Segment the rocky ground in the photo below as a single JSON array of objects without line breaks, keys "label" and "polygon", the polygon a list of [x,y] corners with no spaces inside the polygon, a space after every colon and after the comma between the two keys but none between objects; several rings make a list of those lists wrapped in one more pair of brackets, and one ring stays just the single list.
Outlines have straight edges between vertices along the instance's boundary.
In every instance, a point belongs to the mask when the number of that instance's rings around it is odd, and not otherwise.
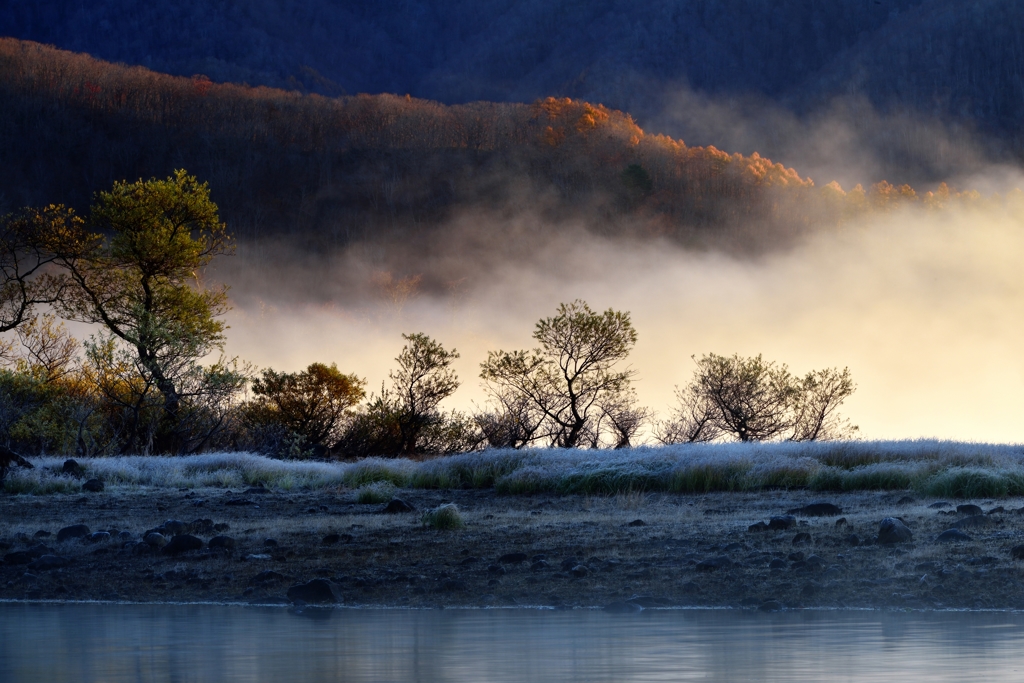
[{"label": "rocky ground", "polygon": [[[1024,500],[945,501],[914,499],[910,494],[863,492],[824,496],[806,491],[775,491],[756,494],[573,496],[499,496],[490,491],[397,491],[414,511],[385,512],[385,504],[358,504],[352,491],[289,492],[272,490],[107,490],[84,495],[0,496],[0,599],[275,603],[333,601],[347,605],[420,607],[509,606],[602,607],[621,611],[666,606],[725,606],[770,609],[807,607],[1024,608],[1024,541]],[[465,526],[454,531],[424,527],[423,513],[443,503],[456,503]]]}]

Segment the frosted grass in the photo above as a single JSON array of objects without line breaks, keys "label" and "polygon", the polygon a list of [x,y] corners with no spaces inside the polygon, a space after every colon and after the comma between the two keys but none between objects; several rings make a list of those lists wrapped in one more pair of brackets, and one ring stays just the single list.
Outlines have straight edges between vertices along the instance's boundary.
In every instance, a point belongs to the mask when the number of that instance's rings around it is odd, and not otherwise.
[{"label": "frosted grass", "polygon": [[[112,457],[80,460],[89,477],[99,477],[112,488],[235,488],[257,485],[286,490],[359,489],[374,485],[429,489],[492,488],[500,493],[611,494],[656,491],[690,493],[798,488],[825,491],[884,490],[915,490],[923,495],[960,497],[1024,495],[1024,446],[920,440],[804,443],[709,444],[638,448],[615,451],[542,449],[481,451],[423,461],[371,458],[353,463],[284,461],[247,453],[217,453],[184,457]],[[35,470],[13,470],[5,487],[8,492],[32,494],[79,492],[81,482],[59,473],[63,458],[34,458]]]}]

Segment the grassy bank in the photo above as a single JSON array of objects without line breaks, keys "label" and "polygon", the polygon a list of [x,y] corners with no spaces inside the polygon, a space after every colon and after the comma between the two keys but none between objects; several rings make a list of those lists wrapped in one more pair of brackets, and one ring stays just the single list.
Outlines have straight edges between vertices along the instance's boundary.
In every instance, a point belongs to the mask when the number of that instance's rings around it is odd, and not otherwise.
[{"label": "grassy bank", "polygon": [[[113,487],[235,488],[260,484],[285,490],[352,489],[383,481],[403,488],[493,488],[500,493],[610,494],[634,491],[652,491],[696,493],[719,491],[754,491],[775,488],[803,488],[822,491],[913,490],[923,495],[949,497],[995,497],[1024,495],[1024,446],[920,440],[811,443],[708,444],[609,451],[577,450],[491,450],[423,461],[372,458],[353,463],[283,461],[246,453],[222,453],[183,457],[117,457],[80,460],[89,477],[100,478]],[[14,494],[74,493],[80,490],[81,481],[59,473],[63,458],[36,458],[34,470],[14,470],[4,488]]]}]

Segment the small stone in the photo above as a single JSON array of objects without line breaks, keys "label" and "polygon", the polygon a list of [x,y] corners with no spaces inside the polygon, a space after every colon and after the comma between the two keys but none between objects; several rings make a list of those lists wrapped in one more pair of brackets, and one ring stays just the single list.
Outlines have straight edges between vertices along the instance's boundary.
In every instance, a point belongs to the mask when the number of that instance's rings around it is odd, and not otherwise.
[{"label": "small stone", "polygon": [[787,556],[788,561],[795,562],[803,561],[805,557],[803,552],[798,551],[791,553]]},{"label": "small stone", "polygon": [[1002,506],[997,506],[985,512],[986,515],[1000,514],[1005,512],[1005,508]]},{"label": "small stone", "polygon": [[779,558],[775,558],[768,565],[769,569],[785,569],[787,565],[785,561]]},{"label": "small stone", "polygon": [[897,506],[902,506],[915,504],[917,502],[915,498],[911,496],[902,496],[896,503]]},{"label": "small stone", "polygon": [[913,535],[910,529],[900,520],[896,518],[889,517],[882,519],[879,525],[878,543],[884,545],[903,543],[912,541]]},{"label": "small stone", "polygon": [[284,580],[286,577],[278,572],[271,570],[267,570],[262,572],[261,572],[252,578],[249,582],[251,584],[261,584],[272,583]]},{"label": "small stone", "polygon": [[143,541],[139,541],[130,546],[133,555],[149,555],[156,552],[156,548]]},{"label": "small stone", "polygon": [[942,509],[947,507],[951,507],[951,503],[944,501],[938,501],[929,505],[928,508],[933,509]]},{"label": "small stone", "polygon": [[527,561],[528,557],[526,553],[518,552],[511,553],[506,553],[498,558],[498,563],[503,564],[518,564]]},{"label": "small stone", "polygon": [[560,564],[560,568],[564,571],[569,571],[574,566],[580,563],[579,559],[575,556],[571,556],[564,559]]},{"label": "small stone", "polygon": [[3,556],[4,564],[14,566],[28,564],[34,560],[30,552],[25,551],[18,551],[7,554]]},{"label": "small stone", "polygon": [[70,564],[70,560],[61,556],[51,555],[43,555],[29,563],[28,568],[34,571],[46,571],[65,567]]},{"label": "small stone", "polygon": [[970,536],[958,529],[954,528],[945,531],[941,533],[936,537],[935,542],[940,543],[944,543],[963,542],[973,540]]},{"label": "small stone", "polygon": [[443,581],[439,587],[441,592],[458,592],[467,590],[468,586],[464,580],[458,579],[448,579]]},{"label": "small stone", "polygon": [[92,533],[86,537],[86,540],[91,543],[96,543],[109,541],[111,538],[111,533],[104,531],[99,531]]},{"label": "small stone", "polygon": [[1019,560],[1024,560],[1024,545],[1019,545],[1011,548],[1011,558]]},{"label": "small stone", "polygon": [[731,567],[733,563],[727,556],[719,556],[717,557],[709,558],[697,563],[695,567],[698,572],[708,572]]},{"label": "small stone", "polygon": [[188,527],[185,523],[178,520],[166,520],[161,526],[165,535],[175,535],[187,532]]},{"label": "small stone", "polygon": [[761,532],[769,530],[769,525],[762,521],[759,521],[755,523],[748,526],[748,532]]},{"label": "small stone", "polygon": [[213,532],[221,533],[230,529],[229,524],[225,523],[218,523],[213,525]]},{"label": "small stone", "polygon": [[531,571],[540,571],[549,567],[549,564],[544,560],[539,560],[532,563],[530,567]]},{"label": "small stone", "polygon": [[213,549],[234,550],[236,543],[234,538],[224,535],[219,535],[210,539],[208,546],[211,550]]},{"label": "small stone", "polygon": [[859,537],[855,534],[850,534],[843,538],[843,543],[844,543],[853,547],[858,547],[861,543]]},{"label": "small stone", "polygon": [[774,612],[781,611],[783,608],[782,604],[776,600],[769,600],[762,603],[758,608],[759,611],[766,612]]},{"label": "small stone", "polygon": [[331,545],[338,544],[341,540],[341,535],[337,533],[333,533],[327,535],[323,537],[322,542],[323,545]]},{"label": "small stone", "polygon": [[812,516],[836,516],[842,514],[842,509],[834,504],[825,502],[817,502],[787,511],[787,514],[791,515]]},{"label": "small stone", "polygon": [[806,532],[800,532],[795,535],[792,541],[792,545],[812,544],[812,538],[810,534]]},{"label": "small stone", "polygon": [[117,534],[118,539],[123,542],[129,541],[133,538],[133,534],[130,531],[124,530]]},{"label": "small stone", "polygon": [[277,540],[272,538],[266,538],[263,543],[263,546],[267,548],[276,548],[280,546]]},{"label": "small stone", "polygon": [[72,539],[87,537],[91,532],[88,526],[81,524],[61,528],[57,534],[57,541],[61,542]]},{"label": "small stone", "polygon": [[270,493],[270,490],[265,487],[262,483],[256,485],[245,490],[243,494],[253,494],[258,495]]},{"label": "small stone", "polygon": [[194,536],[186,534],[181,534],[174,537],[163,547],[161,553],[169,555],[176,555],[187,552],[202,549],[204,541]]},{"label": "small stone", "polygon": [[570,571],[573,577],[580,578],[586,577],[589,572],[588,568],[584,565],[580,564],[572,568]]},{"label": "small stone", "polygon": [[101,492],[104,490],[105,486],[104,482],[99,479],[91,479],[82,484],[82,489],[85,491],[95,493]]},{"label": "small stone", "polygon": [[321,603],[334,603],[341,602],[341,598],[334,586],[331,582],[325,579],[314,579],[306,583],[295,585],[288,589],[287,594],[288,599],[294,602],[301,601],[312,604]]},{"label": "small stone", "polygon": [[962,504],[958,505],[956,509],[958,513],[971,516],[983,514],[983,510],[979,506],[972,504]]},{"label": "small stone", "polygon": [[844,516],[836,520],[834,527],[838,529],[843,527],[848,526],[847,520]]},{"label": "small stone", "polygon": [[770,530],[786,530],[796,525],[796,518],[790,515],[778,516],[770,518],[768,526]]},{"label": "small stone", "polygon": [[492,564],[487,567],[487,571],[491,574],[500,576],[505,574],[506,572],[505,568],[497,564]]},{"label": "small stone", "polygon": [[531,562],[546,561],[547,559],[547,555],[542,553],[533,555],[530,559]]},{"label": "small stone", "polygon": [[635,519],[627,524],[627,526],[632,527],[639,527],[646,526],[646,522],[641,519]]},{"label": "small stone", "polygon": [[415,508],[410,504],[398,498],[394,498],[384,507],[383,512],[390,514],[415,512]]},{"label": "small stone", "polygon": [[200,535],[204,535],[209,534],[214,531],[214,522],[210,519],[196,519],[188,525],[188,531],[193,534]]},{"label": "small stone", "polygon": [[38,539],[43,538],[47,538],[53,535],[50,531],[40,530],[34,534],[34,538]]}]

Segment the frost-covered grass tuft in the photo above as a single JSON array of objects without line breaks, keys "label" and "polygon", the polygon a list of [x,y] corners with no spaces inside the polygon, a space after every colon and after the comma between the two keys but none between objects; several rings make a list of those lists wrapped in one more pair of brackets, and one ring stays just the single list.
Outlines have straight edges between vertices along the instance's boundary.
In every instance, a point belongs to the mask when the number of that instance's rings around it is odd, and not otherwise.
[{"label": "frost-covered grass tuft", "polygon": [[464,528],[465,524],[462,518],[457,505],[453,503],[441,505],[433,510],[424,513],[422,519],[424,526],[430,527],[439,530],[452,530]]},{"label": "frost-covered grass tuft", "polygon": [[377,504],[390,502],[394,496],[397,487],[392,483],[385,481],[379,481],[361,486],[356,493],[356,502],[360,504]]},{"label": "frost-covered grass tuft", "polygon": [[[524,450],[493,450],[456,455],[419,462],[403,459],[370,458],[354,463],[283,461],[246,453],[220,453],[183,457],[116,457],[79,460],[89,477],[99,477],[110,487],[236,488],[259,484],[283,490],[357,489],[357,499],[369,501],[392,487],[443,489],[492,488],[503,494],[555,493],[593,495],[662,492],[701,493],[720,491],[753,491],[776,488],[806,488],[822,491],[883,490],[913,489],[926,496],[961,497],[1024,495],[1024,447],[940,441],[699,444],[611,451],[542,449]],[[10,493],[78,493],[81,483],[60,473],[62,458],[35,458],[36,470],[13,469],[4,488]]]}]

